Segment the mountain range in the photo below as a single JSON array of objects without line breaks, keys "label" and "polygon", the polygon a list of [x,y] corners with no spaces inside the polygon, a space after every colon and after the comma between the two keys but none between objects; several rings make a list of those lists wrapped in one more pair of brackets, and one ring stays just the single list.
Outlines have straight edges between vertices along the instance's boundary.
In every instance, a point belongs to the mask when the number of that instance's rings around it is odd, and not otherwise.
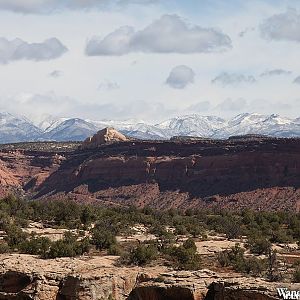
[{"label": "mountain range", "polygon": [[160,140],[169,139],[174,136],[191,136],[211,138],[225,139],[231,136],[249,134],[259,134],[277,137],[300,137],[300,117],[295,119],[288,118],[273,114],[271,115],[264,115],[256,113],[246,113],[240,114],[228,120],[214,116],[203,116],[196,114],[175,117],[156,124],[150,124],[140,120],[131,119],[123,121],[105,120],[86,120],[78,118],[56,118],[49,116],[37,124],[22,116],[16,115],[3,111],[0,115],[0,143],[10,143],[30,141],[80,141],[93,134],[104,127],[113,127],[127,136],[142,139],[158,139]]}]

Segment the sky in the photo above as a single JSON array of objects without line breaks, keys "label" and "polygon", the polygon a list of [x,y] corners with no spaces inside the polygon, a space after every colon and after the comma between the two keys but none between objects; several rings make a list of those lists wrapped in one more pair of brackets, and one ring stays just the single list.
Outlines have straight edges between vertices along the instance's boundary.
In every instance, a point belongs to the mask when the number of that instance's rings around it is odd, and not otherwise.
[{"label": "sky", "polygon": [[49,115],[60,117],[76,117],[95,120],[106,119],[136,119],[154,122],[185,114],[214,115],[227,118],[246,112],[255,112],[263,114],[277,114],[293,118],[300,117],[300,0],[184,0],[0,0],[0,110],[23,115],[37,122]]}]

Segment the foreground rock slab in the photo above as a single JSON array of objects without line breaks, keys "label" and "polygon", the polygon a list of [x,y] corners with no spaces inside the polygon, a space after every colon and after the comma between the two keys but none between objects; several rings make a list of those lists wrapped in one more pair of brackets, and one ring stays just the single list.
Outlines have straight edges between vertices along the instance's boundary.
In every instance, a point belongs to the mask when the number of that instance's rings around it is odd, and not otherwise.
[{"label": "foreground rock slab", "polygon": [[0,299],[69,300],[98,300],[102,299],[131,300],[195,300],[249,299],[258,300],[278,299],[277,288],[285,287],[291,290],[300,290],[300,284],[271,283],[259,278],[248,278],[235,273],[217,273],[206,269],[192,272],[188,271],[176,271],[163,267],[115,267],[116,256],[96,257],[63,258],[50,260],[42,260],[35,256],[15,254],[4,255],[0,256]]}]

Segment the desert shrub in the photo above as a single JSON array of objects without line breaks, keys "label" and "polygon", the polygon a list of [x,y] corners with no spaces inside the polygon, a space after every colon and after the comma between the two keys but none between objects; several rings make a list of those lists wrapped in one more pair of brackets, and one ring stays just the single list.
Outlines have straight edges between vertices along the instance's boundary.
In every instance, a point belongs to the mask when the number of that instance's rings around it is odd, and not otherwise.
[{"label": "desert shrub", "polygon": [[231,265],[231,260],[230,262],[229,256],[227,251],[222,251],[218,253],[217,258],[218,261],[221,267],[227,267]]},{"label": "desert shrub", "polygon": [[69,232],[67,232],[62,240],[59,240],[51,243],[49,250],[43,257],[46,258],[67,257],[73,257],[75,256],[84,254],[84,253],[89,251],[89,247],[90,245],[89,240],[88,238],[84,238],[83,240],[78,241],[76,236]]},{"label": "desert shrub", "polygon": [[277,243],[285,243],[292,242],[292,237],[288,235],[286,230],[280,229],[279,230],[275,230],[271,233],[270,242]]},{"label": "desert shrub", "polygon": [[50,247],[51,243],[50,239],[45,237],[36,237],[34,236],[29,239],[22,242],[19,247],[19,250],[23,253],[29,254],[36,255],[46,256],[46,254]]},{"label": "desert shrub", "polygon": [[122,254],[122,250],[118,244],[112,244],[108,249],[107,253],[108,255],[117,256],[121,256]]},{"label": "desert shrub", "polygon": [[168,249],[166,252],[171,258],[178,269],[189,270],[196,270],[200,268],[201,266],[201,259],[199,254],[197,254],[197,248],[193,240],[189,239],[184,242],[182,246],[174,246]]},{"label": "desert shrub", "polygon": [[116,244],[116,239],[115,235],[111,232],[106,230],[102,230],[98,228],[94,228],[92,232],[92,238],[91,243],[96,246],[96,249],[99,250],[109,249],[112,246]]},{"label": "desert shrub", "polygon": [[140,244],[142,245],[139,245],[135,248],[131,249],[130,253],[129,254],[129,259],[128,263],[130,264],[139,265],[145,265],[157,258],[158,253],[157,248],[153,245],[146,245]]},{"label": "desert shrub", "polygon": [[255,276],[261,275],[264,270],[266,270],[266,262],[265,260],[254,257],[246,258],[244,255],[244,249],[241,248],[239,244],[236,244],[235,246],[228,250],[223,251],[218,254],[218,261],[221,266],[224,267],[232,266],[236,271],[244,273],[251,274]]},{"label": "desert shrub", "polygon": [[272,245],[268,239],[262,236],[263,237],[252,237],[248,239],[247,244],[247,248],[248,246],[251,252],[252,253],[260,255],[264,254],[268,254],[270,250]]},{"label": "desert shrub", "polygon": [[21,228],[13,224],[8,225],[5,230],[7,235],[5,238],[6,241],[10,248],[15,249],[13,248],[18,248],[20,244],[26,241],[28,234],[24,233]]},{"label": "desert shrub", "polygon": [[251,257],[244,260],[244,264],[243,271],[248,274],[250,274],[254,276],[261,276],[261,275],[266,269],[266,260],[255,257]]},{"label": "desert shrub", "polygon": [[2,243],[0,243],[0,254],[9,253],[11,249],[10,248],[6,242]]},{"label": "desert shrub", "polygon": [[178,235],[184,235],[188,234],[188,231],[186,227],[184,226],[186,225],[180,224],[176,225],[175,226],[175,234]]}]

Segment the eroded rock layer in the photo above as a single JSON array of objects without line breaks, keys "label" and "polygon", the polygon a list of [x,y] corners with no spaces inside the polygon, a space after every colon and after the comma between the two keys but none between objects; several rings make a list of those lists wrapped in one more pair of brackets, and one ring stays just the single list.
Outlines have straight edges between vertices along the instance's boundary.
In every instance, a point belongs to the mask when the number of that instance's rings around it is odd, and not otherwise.
[{"label": "eroded rock layer", "polygon": [[17,191],[33,198],[67,198],[79,201],[87,201],[110,205],[135,205],[139,207],[148,206],[161,209],[215,207],[234,209],[246,208],[280,210],[300,210],[300,139],[265,139],[245,140],[241,139],[224,141],[210,140],[181,142],[160,142],[126,141],[120,143],[99,145],[97,149],[87,149],[61,153],[17,150],[0,152],[0,182],[2,195],[11,191]]},{"label": "eroded rock layer", "polygon": [[278,299],[277,288],[286,288],[290,290],[300,290],[300,284],[271,283],[259,278],[248,278],[235,273],[217,273],[206,269],[198,271],[173,271],[163,267],[114,267],[115,257],[96,257],[64,258],[52,260],[44,260],[28,255],[11,254],[0,256],[2,263],[0,267],[0,299],[41,300],[99,300],[103,299],[126,300],[223,300],[227,299],[238,300],[267,300]]}]

